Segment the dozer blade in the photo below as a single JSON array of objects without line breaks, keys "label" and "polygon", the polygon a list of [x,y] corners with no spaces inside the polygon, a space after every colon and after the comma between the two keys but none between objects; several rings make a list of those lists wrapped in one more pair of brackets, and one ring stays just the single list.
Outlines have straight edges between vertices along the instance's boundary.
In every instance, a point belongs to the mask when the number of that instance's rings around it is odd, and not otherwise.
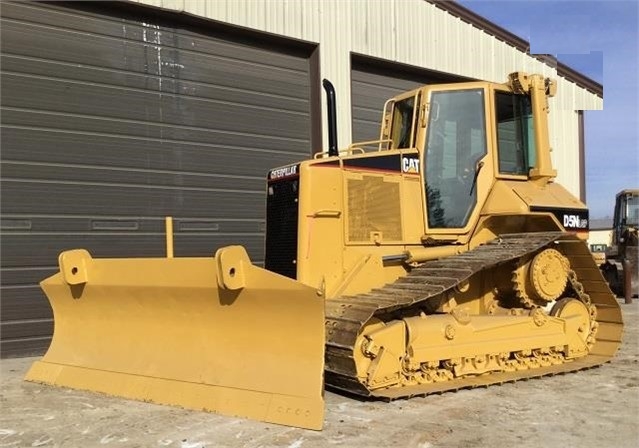
[{"label": "dozer blade", "polygon": [[321,429],[323,422],[324,298],[314,289],[252,265],[243,247],[231,246],[219,250],[213,258],[93,259],[86,250],[65,251],[60,257],[60,272],[40,283],[54,311],[55,327],[50,348],[41,361],[35,362],[27,374],[25,380],[125,397],[312,429]]}]

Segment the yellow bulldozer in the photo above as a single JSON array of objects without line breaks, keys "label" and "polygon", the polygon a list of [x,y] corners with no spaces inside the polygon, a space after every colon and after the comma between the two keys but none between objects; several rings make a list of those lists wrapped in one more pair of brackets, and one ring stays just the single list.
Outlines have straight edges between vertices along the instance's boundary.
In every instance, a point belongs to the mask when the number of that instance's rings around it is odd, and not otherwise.
[{"label": "yellow bulldozer", "polygon": [[60,272],[41,282],[54,310],[55,330],[49,352],[28,371],[27,380],[314,429],[323,427],[323,385],[360,396],[395,399],[578,370],[608,362],[620,345],[623,327],[620,308],[586,246],[589,210],[554,180],[548,133],[548,97],[555,95],[555,83],[546,77],[516,72],[504,83],[474,82],[424,86],[390,99],[384,107],[380,139],[337,150],[334,89],[324,80],[329,102],[329,151],[293,165],[273,169],[268,173],[265,269],[254,266],[241,246],[224,247],[208,258],[173,258],[170,220],[167,232],[167,257],[151,259],[95,259],[81,248],[60,254]]},{"label": "yellow bulldozer", "polygon": [[600,268],[612,291],[616,294],[624,297],[626,303],[632,303],[632,296],[639,296],[639,189],[624,189],[616,194],[611,242],[611,246],[605,252],[604,262],[600,264]]}]

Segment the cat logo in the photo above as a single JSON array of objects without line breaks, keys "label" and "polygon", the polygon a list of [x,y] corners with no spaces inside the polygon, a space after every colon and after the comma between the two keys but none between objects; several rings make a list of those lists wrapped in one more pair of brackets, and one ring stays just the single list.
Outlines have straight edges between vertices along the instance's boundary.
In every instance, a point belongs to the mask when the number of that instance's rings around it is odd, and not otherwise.
[{"label": "cat logo", "polygon": [[420,167],[418,158],[407,157],[403,157],[402,160],[402,172],[406,173],[417,174],[419,173],[419,167]]}]

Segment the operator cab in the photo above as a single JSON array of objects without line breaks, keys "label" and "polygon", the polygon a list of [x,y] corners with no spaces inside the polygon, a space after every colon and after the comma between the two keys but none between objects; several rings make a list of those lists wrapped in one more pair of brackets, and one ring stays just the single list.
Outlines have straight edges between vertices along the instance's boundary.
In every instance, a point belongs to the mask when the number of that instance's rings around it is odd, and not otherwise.
[{"label": "operator cab", "polygon": [[[424,173],[424,196],[427,233],[466,233],[472,224],[474,215],[482,205],[494,178],[528,181],[538,164],[535,124],[531,94],[524,92],[515,92],[502,85],[478,82],[424,87],[401,95],[387,102],[384,109],[384,119],[380,137],[381,145],[390,150],[417,149],[420,155],[421,173]],[[541,175],[551,176],[552,172],[542,169]],[[495,120],[486,119],[490,114],[494,114]],[[488,151],[493,146],[496,151]]]}]

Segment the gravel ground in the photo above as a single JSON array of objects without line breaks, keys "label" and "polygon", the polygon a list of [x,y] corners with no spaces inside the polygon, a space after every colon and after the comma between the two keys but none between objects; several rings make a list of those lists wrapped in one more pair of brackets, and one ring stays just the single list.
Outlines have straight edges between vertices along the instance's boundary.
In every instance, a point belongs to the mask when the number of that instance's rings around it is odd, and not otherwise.
[{"label": "gravel ground", "polygon": [[0,447],[168,447],[191,448],[218,447],[276,447],[301,448],[333,446],[360,447],[534,447],[639,447],[639,301],[630,305],[621,304],[626,326],[622,348],[612,363],[582,372],[388,403],[357,400],[330,392],[326,393],[326,418],[323,432],[311,431],[108,397],[90,393],[49,387],[23,382],[22,377],[35,358],[1,360],[0,431]]}]

